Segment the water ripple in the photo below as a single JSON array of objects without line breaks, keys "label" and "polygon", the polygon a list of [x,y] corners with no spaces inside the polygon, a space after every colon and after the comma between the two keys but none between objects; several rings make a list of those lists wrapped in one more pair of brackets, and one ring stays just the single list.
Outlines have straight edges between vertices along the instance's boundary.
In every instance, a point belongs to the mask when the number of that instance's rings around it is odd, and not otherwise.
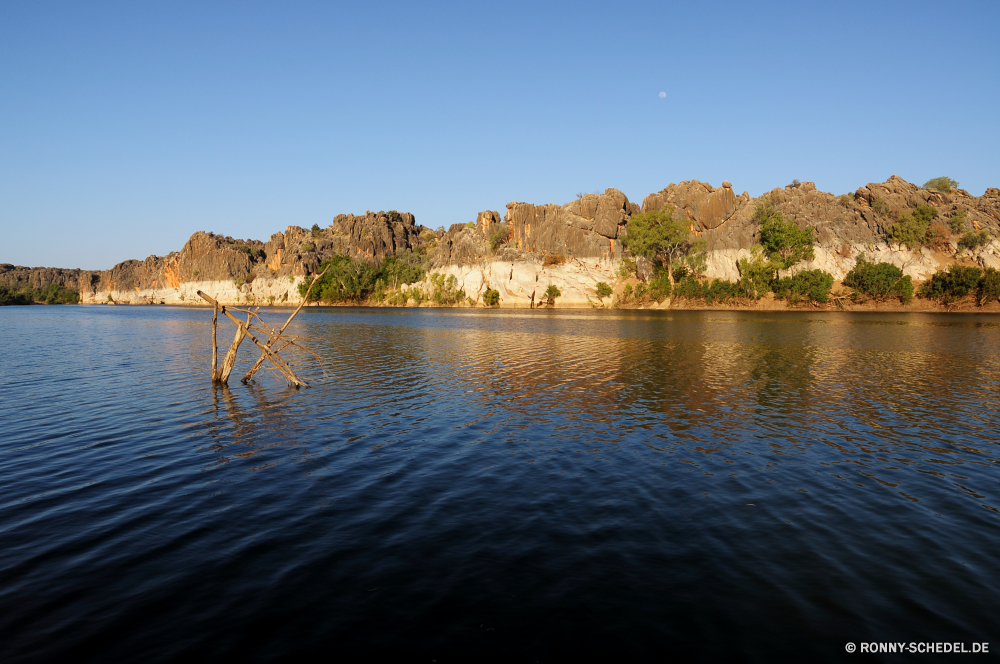
[{"label": "water ripple", "polygon": [[[320,652],[565,660],[601,653],[627,659],[661,659],[663,654],[711,658],[834,660],[846,641],[987,641],[995,630],[1000,463],[1000,322],[992,316],[706,312],[491,312],[363,309],[307,310],[291,327],[320,354],[289,356],[313,387],[295,391],[266,371],[252,385],[213,388],[208,380],[210,325],[206,311],[164,307],[32,307],[0,309],[0,330],[7,341],[0,392],[0,606],[19,608],[0,612],[0,661],[212,658],[282,659]],[[255,358],[247,351],[234,374]]]}]

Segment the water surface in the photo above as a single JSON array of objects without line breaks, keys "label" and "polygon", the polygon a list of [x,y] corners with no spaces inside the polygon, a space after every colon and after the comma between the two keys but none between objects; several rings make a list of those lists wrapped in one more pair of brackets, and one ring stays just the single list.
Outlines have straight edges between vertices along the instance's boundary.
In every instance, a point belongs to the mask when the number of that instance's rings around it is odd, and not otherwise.
[{"label": "water surface", "polygon": [[[571,661],[600,655],[620,661],[661,661],[666,658],[841,661],[846,641],[988,641],[1000,652],[1000,467],[1000,318],[986,315],[831,313],[522,311],[307,309],[292,327],[320,356],[292,355],[294,366],[313,386],[297,391],[264,373],[256,384],[214,388],[209,381],[210,311],[183,307],[38,307],[0,308],[0,661],[159,661],[395,655],[407,661]],[[256,357],[246,345],[234,377]],[[219,339],[227,344],[233,333],[227,322]]]}]

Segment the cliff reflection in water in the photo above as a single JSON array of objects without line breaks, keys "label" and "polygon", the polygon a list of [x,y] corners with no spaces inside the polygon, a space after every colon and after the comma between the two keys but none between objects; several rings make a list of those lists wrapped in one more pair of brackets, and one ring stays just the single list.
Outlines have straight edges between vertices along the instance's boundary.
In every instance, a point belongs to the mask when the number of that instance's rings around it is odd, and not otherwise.
[{"label": "cliff reflection in water", "polygon": [[709,659],[835,659],[849,640],[985,641],[995,629],[999,514],[1000,324],[989,316],[804,313],[309,309],[295,320],[291,333],[308,336],[322,361],[296,356],[296,368],[314,387],[294,391],[266,373],[250,386],[213,387],[209,380],[210,312],[162,307],[31,307],[14,315],[0,310],[0,331],[11,348],[1,357],[0,440],[0,602],[19,611],[0,613],[0,660],[48,659],[293,658],[323,652],[438,659],[567,660],[589,657],[660,661],[664,654]]}]

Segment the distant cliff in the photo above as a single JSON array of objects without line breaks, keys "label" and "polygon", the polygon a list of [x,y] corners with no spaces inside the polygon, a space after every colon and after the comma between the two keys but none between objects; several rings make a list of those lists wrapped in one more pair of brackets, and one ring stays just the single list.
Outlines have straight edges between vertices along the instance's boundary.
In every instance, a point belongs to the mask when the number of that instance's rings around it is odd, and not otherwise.
[{"label": "distant cliff", "polygon": [[[0,282],[15,288],[26,284],[40,290],[52,283],[79,290],[84,303],[197,303],[193,293],[200,288],[226,303],[276,304],[300,301],[298,285],[332,255],[346,255],[373,263],[409,252],[417,256],[429,271],[453,276],[470,301],[480,303],[487,288],[499,291],[503,306],[528,306],[551,282],[562,290],[561,306],[590,306],[600,301],[594,291],[596,283],[616,281],[630,218],[638,212],[673,205],[675,215],[688,220],[692,232],[705,239],[708,252],[706,276],[734,280],[738,278],[737,262],[759,239],[752,213],[758,198],[736,193],[728,181],[717,187],[693,180],[670,185],[645,197],[641,205],[631,202],[621,191],[611,188],[600,194],[586,194],[564,205],[510,202],[503,217],[496,211],[479,212],[476,222],[435,231],[417,224],[413,214],[394,211],[336,216],[327,228],[309,230],[293,226],[265,241],[240,240],[197,231],[177,253],[123,262],[104,272],[0,265]],[[850,194],[836,195],[817,190],[812,182],[795,183],[766,193],[776,209],[800,225],[816,228],[815,258],[792,269],[823,269],[841,281],[863,251],[870,259],[893,263],[919,281],[955,261],[1000,269],[1000,190],[992,188],[978,198],[959,188],[946,192],[918,187],[894,175],[883,183],[869,183]],[[893,222],[920,205],[934,205],[945,233],[936,245],[911,250],[889,240]],[[958,237],[947,225],[960,214],[967,229],[987,231],[992,240],[974,250],[959,250]],[[561,257],[545,264],[545,256]]]}]

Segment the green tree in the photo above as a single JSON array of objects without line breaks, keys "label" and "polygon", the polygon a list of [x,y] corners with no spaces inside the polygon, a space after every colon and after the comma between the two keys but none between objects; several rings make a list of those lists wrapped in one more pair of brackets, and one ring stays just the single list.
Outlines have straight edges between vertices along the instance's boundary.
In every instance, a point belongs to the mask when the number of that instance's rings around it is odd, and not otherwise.
[{"label": "green tree", "polygon": [[703,253],[705,245],[704,241],[693,237],[687,220],[673,218],[674,209],[671,204],[660,210],[651,210],[634,215],[629,220],[625,235],[622,239],[624,245],[633,256],[642,256],[649,259],[659,259],[666,269],[669,282],[673,283],[673,263],[678,259]]},{"label": "green tree", "polygon": [[812,260],[814,256],[814,246],[815,240],[814,229],[810,227],[800,229],[794,219],[785,219],[784,215],[775,209],[771,200],[765,197],[757,201],[752,219],[758,223],[761,244],[767,257],[781,269],[786,269],[804,260]]},{"label": "green tree", "polygon": [[958,182],[948,177],[942,176],[927,181],[923,186],[924,189],[935,189],[942,192],[947,193],[953,188],[957,188],[959,184]]},{"label": "green tree", "polygon": [[485,292],[483,296],[484,304],[489,307],[499,307],[500,294],[497,290],[488,288]]},{"label": "green tree", "polygon": [[613,291],[611,287],[607,283],[603,282],[598,282],[596,285],[595,291],[598,297],[602,299],[606,297],[611,295]]},{"label": "green tree", "polygon": [[561,293],[557,286],[553,284],[550,284],[544,293],[544,298],[547,304],[554,305],[555,299],[561,296]]}]

